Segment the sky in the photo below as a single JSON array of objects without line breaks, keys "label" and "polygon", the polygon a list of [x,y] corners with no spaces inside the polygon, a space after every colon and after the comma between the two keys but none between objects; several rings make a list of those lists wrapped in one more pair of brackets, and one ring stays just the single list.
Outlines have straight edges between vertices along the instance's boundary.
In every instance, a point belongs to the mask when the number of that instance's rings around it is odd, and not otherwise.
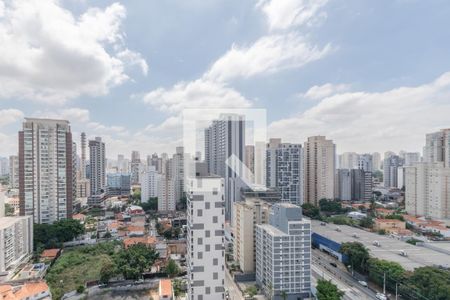
[{"label": "sky", "polygon": [[17,153],[17,134],[25,117],[46,117],[70,120],[75,142],[79,142],[79,134],[84,131],[90,139],[99,135],[106,141],[107,157],[114,158],[120,153],[130,157],[132,149],[140,151],[142,156],[156,152],[174,153],[175,147],[182,144],[182,111],[187,108],[250,108],[267,109],[268,137],[281,137],[285,142],[302,143],[311,135],[325,135],[336,143],[338,153],[347,152],[422,151],[426,134],[450,126],[450,0],[384,0],[372,1],[350,0],[133,0],[116,2],[103,0],[0,0],[0,157]]}]

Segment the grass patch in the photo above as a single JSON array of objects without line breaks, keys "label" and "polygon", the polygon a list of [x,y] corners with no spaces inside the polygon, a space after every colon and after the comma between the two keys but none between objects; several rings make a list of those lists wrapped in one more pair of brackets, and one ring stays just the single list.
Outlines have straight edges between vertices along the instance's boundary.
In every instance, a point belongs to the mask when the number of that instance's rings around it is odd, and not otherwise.
[{"label": "grass patch", "polygon": [[112,260],[112,257],[118,244],[113,242],[108,243],[104,243],[93,246],[86,246],[68,250],[65,250],[48,272],[46,280],[50,287],[54,299],[59,299],[66,293],[77,289],[79,286],[84,284],[89,281],[99,280],[100,276],[100,271],[103,265]]}]

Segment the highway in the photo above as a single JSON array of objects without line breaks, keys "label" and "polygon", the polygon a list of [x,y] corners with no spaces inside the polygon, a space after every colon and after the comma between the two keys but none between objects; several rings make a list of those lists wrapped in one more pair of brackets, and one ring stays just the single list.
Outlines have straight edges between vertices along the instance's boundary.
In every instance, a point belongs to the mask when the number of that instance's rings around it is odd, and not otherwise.
[{"label": "highway", "polygon": [[[323,278],[330,280],[337,285],[339,289],[345,292],[344,299],[350,300],[367,299],[375,299],[376,292],[374,292],[370,289],[359,284],[357,280],[352,277],[345,269],[345,267],[340,266],[341,263],[319,250],[313,250],[312,263],[312,282],[313,286],[316,286],[317,280]],[[339,267],[334,267],[330,264],[331,262],[336,263]]]}]

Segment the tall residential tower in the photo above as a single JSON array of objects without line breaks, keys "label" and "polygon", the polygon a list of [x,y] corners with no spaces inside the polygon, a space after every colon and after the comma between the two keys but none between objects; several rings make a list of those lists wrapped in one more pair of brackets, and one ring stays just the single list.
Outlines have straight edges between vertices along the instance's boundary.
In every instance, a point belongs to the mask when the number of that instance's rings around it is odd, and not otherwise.
[{"label": "tall residential tower", "polygon": [[52,223],[61,219],[70,218],[72,214],[73,190],[73,152],[72,136],[68,120],[26,118],[23,124],[23,130],[19,132],[19,197],[20,215],[34,215],[34,223]]}]

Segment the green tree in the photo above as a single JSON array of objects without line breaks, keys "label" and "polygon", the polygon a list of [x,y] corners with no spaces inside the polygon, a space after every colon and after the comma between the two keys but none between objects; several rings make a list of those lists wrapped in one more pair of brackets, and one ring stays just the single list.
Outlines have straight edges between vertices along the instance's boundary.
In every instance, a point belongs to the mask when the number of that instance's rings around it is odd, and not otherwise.
[{"label": "green tree", "polygon": [[159,255],[154,249],[146,247],[146,245],[140,243],[131,246],[126,249],[123,249],[116,254],[115,261],[117,267],[119,272],[123,275],[125,279],[138,279],[142,277],[142,273],[150,268]]},{"label": "green tree", "polygon": [[335,284],[334,284],[330,281],[319,279],[318,282],[316,289],[317,289],[317,299],[320,300],[339,300],[343,298],[344,292],[340,291]]},{"label": "green tree", "polygon": [[410,298],[417,297],[417,294],[422,295],[421,299],[440,300],[450,300],[450,271],[446,270],[439,269],[435,267],[428,266],[426,267],[416,268],[412,274],[406,280],[406,285],[402,287],[401,291],[402,295],[410,295]]},{"label": "green tree", "polygon": [[252,286],[248,286],[245,291],[245,293],[249,295],[252,299],[257,293],[257,289],[253,284]]},{"label": "green tree", "polygon": [[150,197],[147,202],[143,202],[141,203],[140,204],[144,211],[148,212],[149,211],[156,211],[158,208],[158,198],[156,197]]},{"label": "green tree", "polygon": [[167,264],[166,269],[165,269],[168,276],[172,278],[179,274],[180,270],[180,269],[178,265],[174,260],[170,259],[169,260]]},{"label": "green tree", "polygon": [[366,228],[372,228],[374,224],[374,222],[372,218],[368,217],[366,217],[362,218],[359,222],[359,225]]},{"label": "green tree", "polygon": [[392,291],[395,291],[396,282],[399,282],[403,280],[406,272],[400,264],[395,262],[385,260],[381,260],[376,258],[370,258],[367,263],[369,275],[369,278],[378,285],[383,286],[384,276],[386,276],[386,288]]},{"label": "green tree", "polygon": [[320,212],[318,208],[317,207],[310,203],[304,203],[302,206],[302,210],[303,214],[312,219],[320,219]]},{"label": "green tree", "polygon": [[342,211],[341,203],[338,201],[333,200],[329,200],[324,198],[319,200],[319,205],[320,211],[332,213],[341,213]]},{"label": "green tree", "polygon": [[383,218],[388,219],[394,219],[402,221],[405,221],[403,215],[397,214],[390,214],[392,215],[387,215]]},{"label": "green tree", "polygon": [[348,243],[343,243],[341,247],[340,252],[348,256],[349,262],[353,268],[357,271],[365,273],[367,270],[367,262],[370,258],[369,253],[366,247],[362,244],[358,242],[346,242]]},{"label": "green tree", "polygon": [[105,263],[100,270],[100,282],[107,284],[116,274],[117,273],[116,266],[113,261],[108,261],[110,262]]},{"label": "green tree", "polygon": [[288,296],[288,295],[286,291],[281,291],[280,294],[283,300],[286,300]]},{"label": "green tree", "polygon": [[85,289],[85,286],[83,285],[79,285],[76,290],[77,293],[80,294],[84,293]]},{"label": "green tree", "polygon": [[85,232],[84,227],[78,220],[70,219],[64,219],[51,224],[34,224],[33,228],[34,246],[36,250],[39,247],[50,248],[61,247],[62,243],[72,240]]}]

